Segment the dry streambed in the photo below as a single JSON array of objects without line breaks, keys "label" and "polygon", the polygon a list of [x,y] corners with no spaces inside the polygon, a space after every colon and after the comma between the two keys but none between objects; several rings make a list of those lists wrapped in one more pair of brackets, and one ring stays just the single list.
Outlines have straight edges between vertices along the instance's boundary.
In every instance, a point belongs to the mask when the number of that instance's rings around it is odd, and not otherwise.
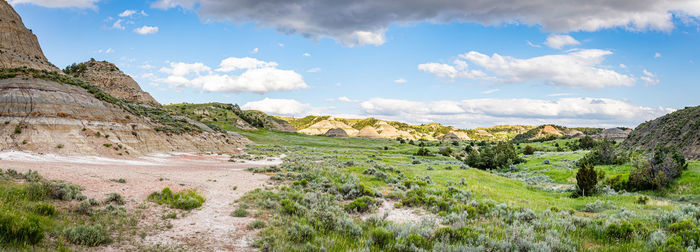
[{"label": "dry streambed", "polygon": [[[0,153],[0,161],[3,169],[13,169],[23,172],[35,170],[48,179],[65,181],[82,186],[84,194],[91,198],[100,199],[113,192],[121,194],[127,201],[126,207],[132,210],[140,207],[149,206],[141,210],[146,216],[138,226],[163,225],[162,215],[168,212],[178,212],[178,218],[167,220],[171,226],[155,229],[138,242],[143,246],[153,246],[160,245],[168,248],[195,249],[202,251],[242,251],[251,250],[249,244],[254,238],[255,233],[246,227],[252,218],[237,218],[230,215],[235,208],[234,202],[247,192],[264,186],[268,181],[268,176],[261,174],[254,174],[245,170],[249,167],[281,164],[281,158],[274,158],[262,161],[238,162],[228,162],[228,155],[199,155],[182,153],[153,155],[127,160],[92,157],[66,157],[15,152]],[[202,207],[188,212],[184,211],[167,210],[152,203],[143,204],[149,194],[169,186],[173,191],[194,188],[207,199]],[[120,183],[113,180],[125,179],[127,183]],[[120,250],[117,248],[111,247],[99,249]]]}]

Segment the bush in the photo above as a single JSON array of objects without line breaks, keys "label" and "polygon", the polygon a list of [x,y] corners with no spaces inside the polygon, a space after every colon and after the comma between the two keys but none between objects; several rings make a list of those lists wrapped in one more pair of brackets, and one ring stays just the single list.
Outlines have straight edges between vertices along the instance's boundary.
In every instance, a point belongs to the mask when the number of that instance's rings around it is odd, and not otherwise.
[{"label": "bush", "polygon": [[55,207],[53,205],[46,203],[39,203],[35,205],[33,205],[31,210],[35,213],[44,216],[52,216],[56,215],[57,211]]},{"label": "bush", "polygon": [[444,156],[448,157],[452,155],[453,151],[450,147],[441,147],[438,152],[440,154]]},{"label": "bush", "polygon": [[593,195],[595,186],[597,185],[597,181],[598,177],[593,165],[584,163],[580,165],[579,169],[576,175],[578,194],[582,196],[589,196]]},{"label": "bush", "polygon": [[528,145],[524,148],[523,153],[525,155],[530,155],[534,154],[535,150],[535,148],[530,145]]},{"label": "bush", "polygon": [[233,211],[231,215],[235,217],[246,217],[250,214],[249,213],[246,209],[240,207]]},{"label": "bush", "polygon": [[630,159],[624,151],[618,150],[615,145],[615,141],[610,139],[603,139],[602,141],[598,142],[592,150],[582,158],[578,162],[579,165],[583,163],[589,163],[595,165],[619,165],[623,164]]},{"label": "bush", "polygon": [[258,229],[263,228],[267,225],[266,224],[264,221],[260,220],[255,220],[249,224],[249,227],[254,229]]},{"label": "bush", "polygon": [[314,229],[309,226],[304,224],[294,223],[294,224],[287,232],[289,236],[292,241],[300,242],[304,242],[308,241],[312,239],[314,235]]},{"label": "bush", "polygon": [[660,189],[669,184],[676,178],[680,176],[683,170],[687,169],[687,165],[685,158],[681,152],[674,148],[664,147],[660,147],[655,150],[653,158],[645,161],[634,163],[636,169],[630,172],[629,181],[629,188],[633,190],[647,190]]},{"label": "bush", "polygon": [[370,231],[370,240],[374,246],[381,247],[379,248],[384,248],[394,242],[393,232],[388,231],[383,228],[379,227],[377,227]]},{"label": "bush", "polygon": [[377,200],[371,197],[367,196],[363,196],[363,197],[357,199],[345,205],[345,210],[350,213],[363,213],[369,211],[371,207],[373,207],[379,204]]},{"label": "bush", "polygon": [[44,238],[44,231],[40,223],[39,217],[34,215],[22,215],[10,212],[3,211],[0,214],[0,244],[24,244],[33,245],[38,243]]},{"label": "bush", "polygon": [[604,233],[606,237],[612,240],[630,240],[634,233],[634,227],[630,223],[623,220],[621,224],[613,223],[609,225],[605,228]]},{"label": "bush", "polygon": [[175,208],[179,209],[188,210],[200,207],[205,201],[204,197],[203,197],[193,190],[180,191],[180,192],[173,194],[171,190],[167,186],[160,192],[155,192],[149,195],[147,199],[158,204],[168,204],[171,208]]},{"label": "bush", "polygon": [[584,137],[579,139],[578,142],[578,148],[587,150],[592,148],[595,147],[596,143],[594,139],[592,137],[588,136],[584,136]]},{"label": "bush", "polygon": [[477,151],[472,151],[467,157],[465,161],[469,166],[481,169],[502,169],[509,168],[511,165],[523,162],[523,159],[519,158],[512,144],[504,142],[500,142],[495,146],[483,146]]},{"label": "bush", "polygon": [[420,147],[416,153],[413,155],[420,156],[432,156],[432,154],[427,148],[421,147]]},{"label": "bush", "polygon": [[125,203],[125,201],[121,195],[117,193],[110,193],[107,198],[103,201],[105,204],[111,203],[115,203],[118,205],[124,205]]},{"label": "bush", "polygon": [[64,229],[63,234],[65,238],[69,241],[74,244],[88,246],[96,246],[104,244],[110,242],[110,238],[106,234],[102,227],[98,225],[79,225]]}]

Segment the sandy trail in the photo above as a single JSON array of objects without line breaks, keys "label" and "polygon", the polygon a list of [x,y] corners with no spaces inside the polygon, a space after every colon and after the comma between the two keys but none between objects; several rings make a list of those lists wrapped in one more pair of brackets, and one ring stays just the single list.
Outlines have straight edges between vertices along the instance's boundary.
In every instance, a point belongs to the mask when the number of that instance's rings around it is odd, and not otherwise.
[{"label": "sandy trail", "polygon": [[[142,242],[152,245],[158,244],[202,251],[246,251],[253,250],[248,246],[256,234],[247,229],[247,224],[253,219],[231,217],[230,213],[235,209],[234,201],[249,191],[263,186],[268,181],[268,176],[244,171],[249,167],[274,165],[282,163],[280,158],[245,163],[228,161],[228,155],[200,155],[183,153],[157,154],[126,160],[95,157],[66,157],[15,152],[2,152],[0,156],[0,169],[13,169],[23,172],[35,170],[48,179],[63,180],[83,187],[86,196],[100,200],[113,191],[119,193],[127,200],[127,207],[132,209],[145,200],[150,193],[158,191],[167,186],[176,191],[189,188],[194,188],[204,195],[207,201],[201,208],[191,211],[183,217],[171,220],[173,227],[147,236]],[[160,221],[161,208],[152,207],[151,214],[145,221]],[[125,178],[127,183],[116,183],[109,179]]]}]

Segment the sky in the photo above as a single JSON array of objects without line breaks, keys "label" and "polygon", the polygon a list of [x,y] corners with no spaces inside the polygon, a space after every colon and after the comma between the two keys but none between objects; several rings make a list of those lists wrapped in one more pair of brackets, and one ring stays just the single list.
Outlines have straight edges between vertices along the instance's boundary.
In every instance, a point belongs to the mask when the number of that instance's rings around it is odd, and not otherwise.
[{"label": "sky", "polygon": [[328,115],[351,118],[371,117],[419,124],[435,122],[465,128],[511,124],[607,127],[632,127],[684,107],[700,105],[700,0],[630,0],[608,1],[540,0],[477,0],[406,1],[383,0],[335,1],[311,0],[173,0],[126,1],[108,0],[8,0],[37,36],[47,58],[59,68],[92,58],[113,62],[162,104],[223,102],[282,116]]}]

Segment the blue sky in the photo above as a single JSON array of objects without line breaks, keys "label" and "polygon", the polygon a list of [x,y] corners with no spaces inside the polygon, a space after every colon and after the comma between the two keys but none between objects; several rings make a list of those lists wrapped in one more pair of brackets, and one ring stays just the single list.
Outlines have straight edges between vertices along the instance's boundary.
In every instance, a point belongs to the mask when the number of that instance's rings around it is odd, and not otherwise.
[{"label": "blue sky", "polygon": [[699,4],[695,1],[667,3],[662,1],[621,1],[613,6],[602,3],[583,6],[551,0],[539,5],[521,0],[502,0],[473,5],[460,1],[443,1],[439,5],[426,1],[350,1],[329,5],[328,1],[310,0],[274,1],[169,0],[133,1],[97,0],[10,0],[27,27],[36,33],[48,59],[60,68],[92,58],[114,62],[163,104],[186,102],[194,103],[217,102],[232,103],[278,115],[297,116],[325,114],[341,117],[372,117],[416,123],[438,122],[465,128],[503,124],[532,124],[554,123],[569,126],[633,126],[680,108],[699,105],[700,53]]}]

